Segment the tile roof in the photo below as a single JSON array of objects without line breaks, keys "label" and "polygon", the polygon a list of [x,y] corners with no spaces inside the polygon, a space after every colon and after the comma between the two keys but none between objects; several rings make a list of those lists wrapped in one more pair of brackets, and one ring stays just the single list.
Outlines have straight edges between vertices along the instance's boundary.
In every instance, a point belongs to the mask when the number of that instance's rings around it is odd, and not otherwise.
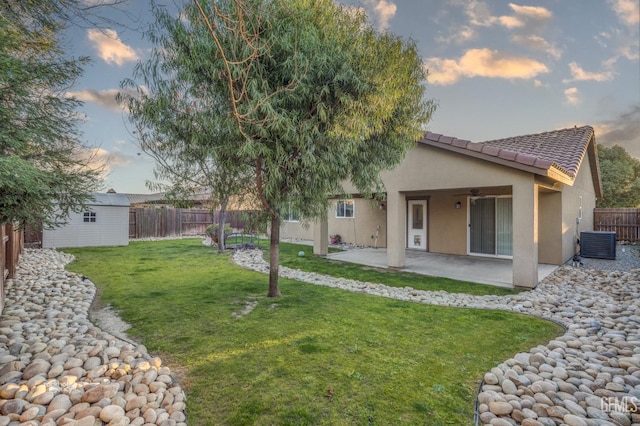
[{"label": "tile roof", "polygon": [[547,171],[554,169],[570,178],[574,179],[586,152],[594,132],[593,128],[589,126],[583,126],[534,134],[506,138],[476,143],[451,137],[428,132],[424,136],[419,142],[427,145],[436,146],[469,155],[483,158],[518,168],[532,168]]}]

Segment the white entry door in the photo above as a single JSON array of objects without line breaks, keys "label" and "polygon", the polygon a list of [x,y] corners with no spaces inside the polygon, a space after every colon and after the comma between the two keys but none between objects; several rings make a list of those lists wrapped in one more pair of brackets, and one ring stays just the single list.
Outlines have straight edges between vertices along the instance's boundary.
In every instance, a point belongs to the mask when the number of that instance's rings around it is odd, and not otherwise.
[{"label": "white entry door", "polygon": [[407,247],[411,249],[418,249],[427,250],[427,200],[410,200],[408,203],[408,220],[407,224],[408,232],[408,236]]}]

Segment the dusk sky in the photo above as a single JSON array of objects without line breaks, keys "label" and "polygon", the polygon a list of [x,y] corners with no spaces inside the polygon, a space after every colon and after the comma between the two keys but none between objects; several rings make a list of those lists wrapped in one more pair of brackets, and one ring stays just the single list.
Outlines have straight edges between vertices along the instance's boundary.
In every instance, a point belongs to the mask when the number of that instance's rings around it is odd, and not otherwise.
[{"label": "dusk sky", "polygon": [[[640,0],[533,0],[524,2],[461,0],[342,0],[345,5],[364,8],[372,24],[380,31],[387,31],[415,40],[428,72],[427,96],[437,101],[438,107],[427,130],[477,142],[505,137],[528,134],[588,124],[595,128],[597,143],[622,146],[636,158],[640,158]],[[120,193],[149,193],[145,181],[153,181],[153,160],[140,153],[124,112],[113,99],[123,79],[132,77],[132,70],[137,62],[148,57],[151,46],[142,33],[152,16],[147,1],[131,0],[115,8],[108,7],[96,12],[112,19],[112,23],[99,29],[87,25],[70,27],[65,44],[75,56],[85,55],[93,58],[83,76],[68,94],[86,102],[81,111],[86,117],[82,126],[83,138],[99,159],[107,162],[109,171],[103,189],[113,188]],[[82,0],[94,4],[101,0]]]}]

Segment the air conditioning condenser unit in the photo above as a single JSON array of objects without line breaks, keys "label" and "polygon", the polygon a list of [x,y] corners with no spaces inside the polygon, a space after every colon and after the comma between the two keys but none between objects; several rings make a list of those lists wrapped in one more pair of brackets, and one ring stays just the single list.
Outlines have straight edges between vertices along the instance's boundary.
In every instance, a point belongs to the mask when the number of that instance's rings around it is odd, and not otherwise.
[{"label": "air conditioning condenser unit", "polygon": [[616,236],[615,232],[597,231],[581,231],[580,242],[581,256],[587,258],[610,259],[616,259]]}]

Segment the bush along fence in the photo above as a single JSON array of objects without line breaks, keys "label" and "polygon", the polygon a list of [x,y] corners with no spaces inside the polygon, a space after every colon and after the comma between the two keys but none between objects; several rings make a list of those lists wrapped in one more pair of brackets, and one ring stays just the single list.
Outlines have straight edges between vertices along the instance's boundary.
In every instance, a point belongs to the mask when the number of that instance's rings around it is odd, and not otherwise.
[{"label": "bush along fence", "polygon": [[[217,223],[219,212],[217,211],[212,215],[210,210],[202,209],[151,208],[131,208],[129,214],[129,238],[133,239],[148,238],[159,238],[204,235],[207,227],[213,223]],[[225,220],[235,229],[244,229],[246,225],[246,215],[252,213],[247,211],[227,211]]]},{"label": "bush along fence", "polygon": [[620,241],[635,242],[640,242],[640,208],[596,208],[594,211],[594,231],[601,231],[616,232],[616,240]]},{"label": "bush along fence", "polygon": [[5,301],[5,283],[7,279],[14,277],[20,253],[22,252],[24,245],[23,232],[16,230],[16,226],[9,224],[4,225],[0,225],[0,315],[2,312]]}]

